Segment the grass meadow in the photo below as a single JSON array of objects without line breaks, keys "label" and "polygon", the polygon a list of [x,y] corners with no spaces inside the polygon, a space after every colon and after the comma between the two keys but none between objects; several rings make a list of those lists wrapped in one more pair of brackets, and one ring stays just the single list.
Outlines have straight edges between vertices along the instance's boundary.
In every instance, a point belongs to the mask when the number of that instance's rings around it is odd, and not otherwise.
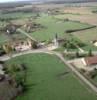
[{"label": "grass meadow", "polygon": [[28,86],[28,90],[23,94],[19,96],[18,96],[16,100],[50,100],[97,100],[97,98],[95,94],[87,89],[85,85],[80,82],[81,81],[75,76],[74,75],[62,61],[55,56],[54,55],[44,54],[27,54],[29,55],[25,55],[18,57],[12,59],[7,61],[6,64],[19,63],[25,63],[27,67],[27,76],[26,85]]}]

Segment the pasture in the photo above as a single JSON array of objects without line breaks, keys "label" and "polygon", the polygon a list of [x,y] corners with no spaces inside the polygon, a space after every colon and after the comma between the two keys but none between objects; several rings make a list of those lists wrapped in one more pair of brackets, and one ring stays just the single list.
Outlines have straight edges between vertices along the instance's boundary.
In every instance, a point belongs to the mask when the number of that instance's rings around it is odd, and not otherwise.
[{"label": "pasture", "polygon": [[85,85],[81,83],[78,79],[68,68],[60,59],[53,55],[45,54],[28,54],[26,55],[20,56],[7,61],[6,64],[10,65],[11,64],[17,64],[25,63],[27,67],[27,72],[26,85],[28,88],[28,90],[19,96],[18,96],[16,100],[50,100],[84,100],[97,100],[97,98],[95,94],[87,89]]}]

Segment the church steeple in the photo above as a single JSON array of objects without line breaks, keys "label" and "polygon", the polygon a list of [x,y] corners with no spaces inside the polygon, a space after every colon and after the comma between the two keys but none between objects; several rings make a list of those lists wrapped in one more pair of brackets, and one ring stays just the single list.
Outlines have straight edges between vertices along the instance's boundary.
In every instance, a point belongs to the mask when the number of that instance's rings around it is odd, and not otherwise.
[{"label": "church steeple", "polygon": [[56,32],[55,37],[53,41],[54,45],[54,46],[58,47],[58,36]]}]

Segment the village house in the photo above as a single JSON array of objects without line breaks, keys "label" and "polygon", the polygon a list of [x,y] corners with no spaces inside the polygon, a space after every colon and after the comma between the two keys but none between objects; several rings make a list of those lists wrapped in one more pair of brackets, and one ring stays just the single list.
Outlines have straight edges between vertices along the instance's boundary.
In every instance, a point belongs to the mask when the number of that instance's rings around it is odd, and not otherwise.
[{"label": "village house", "polygon": [[22,51],[31,50],[32,48],[32,41],[28,39],[26,40],[21,40],[14,43],[14,49],[17,51]]},{"label": "village house", "polygon": [[95,40],[91,42],[94,46],[97,46],[97,40]]},{"label": "village house", "polygon": [[95,69],[97,69],[97,56],[93,56],[91,57],[87,57],[83,58],[75,59],[71,61],[68,62],[71,63],[75,66],[75,67],[79,69],[83,69],[87,71],[91,71]]},{"label": "village house", "polygon": [[82,59],[83,63],[86,67],[89,67],[94,66],[96,69],[97,65],[97,56],[92,56],[94,57],[87,57]]}]

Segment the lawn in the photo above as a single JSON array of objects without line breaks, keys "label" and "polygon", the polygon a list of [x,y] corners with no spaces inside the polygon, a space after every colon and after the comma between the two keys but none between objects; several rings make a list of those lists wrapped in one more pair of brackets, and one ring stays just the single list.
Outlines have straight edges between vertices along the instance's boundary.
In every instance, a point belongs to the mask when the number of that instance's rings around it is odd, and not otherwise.
[{"label": "lawn", "polygon": [[65,66],[62,61],[57,58],[57,57],[53,55],[43,54],[27,54],[29,55],[24,55],[19,57],[13,58],[13,59],[6,62],[6,64],[17,63],[24,63],[26,64],[28,69],[27,70],[27,78],[26,83],[29,88],[28,88],[27,92],[26,92],[20,96],[18,96],[16,100],[50,100],[97,100],[97,98],[95,94],[87,89],[84,84],[83,84],[79,81],[78,80],[68,68],[68,67]]},{"label": "lawn", "polygon": [[71,29],[77,29],[84,28],[90,26],[90,25],[82,23],[71,21],[64,21],[66,22],[56,19],[55,16],[49,16],[45,14],[41,14],[40,18],[39,18],[35,21],[41,24],[47,28],[44,28],[40,30],[36,31],[32,33],[31,32],[31,36],[36,38],[38,40],[43,40],[41,41],[46,40],[50,40],[54,38],[56,33],[60,36],[58,37],[66,37],[64,35],[66,30]]}]

